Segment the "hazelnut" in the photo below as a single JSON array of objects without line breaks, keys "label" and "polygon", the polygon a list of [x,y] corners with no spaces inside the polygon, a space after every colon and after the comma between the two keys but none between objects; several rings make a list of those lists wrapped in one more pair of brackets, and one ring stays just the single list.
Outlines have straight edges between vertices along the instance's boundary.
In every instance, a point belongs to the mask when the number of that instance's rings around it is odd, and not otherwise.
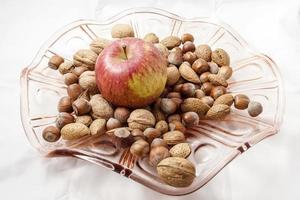
[{"label": "hazelnut", "polygon": [[191,152],[191,148],[189,144],[187,143],[181,143],[177,144],[170,149],[170,153],[172,157],[180,157],[185,158],[189,156]]},{"label": "hazelnut", "polygon": [[197,58],[201,58],[206,61],[208,62],[211,61],[211,57],[212,51],[210,47],[210,46],[203,44],[204,45],[200,45],[196,48],[195,53],[197,57]]},{"label": "hazelnut", "polygon": [[216,99],[222,95],[226,93],[226,88],[223,86],[214,86],[211,91],[210,94],[210,96],[214,98],[215,99]]},{"label": "hazelnut", "polygon": [[168,132],[163,135],[163,140],[169,145],[176,145],[176,144],[185,142],[185,137],[183,133],[182,132],[177,130],[173,130]]},{"label": "hazelnut", "polygon": [[204,83],[209,81],[208,76],[208,75],[212,73],[209,72],[205,72],[201,74],[199,78],[200,78],[201,83]]},{"label": "hazelnut", "polygon": [[168,130],[168,124],[165,120],[161,120],[156,123],[155,128],[161,131],[161,133],[166,133]]},{"label": "hazelnut", "polygon": [[95,94],[97,95],[92,96],[90,101],[91,109],[91,114],[94,119],[101,118],[106,119],[110,119],[108,118],[113,117],[114,111],[110,104],[99,94]]},{"label": "hazelnut", "polygon": [[205,96],[205,94],[201,89],[197,89],[196,91],[195,89],[195,97],[200,99]]},{"label": "hazelnut", "polygon": [[179,38],[176,36],[169,36],[161,40],[161,42],[163,45],[169,49],[174,49],[172,48],[176,47],[180,46],[181,42],[180,38]]},{"label": "hazelnut", "polygon": [[191,111],[189,112],[183,113],[182,118],[184,125],[191,127],[190,126],[198,125],[199,123],[199,117],[197,113],[195,112],[191,112]]},{"label": "hazelnut", "polygon": [[208,82],[206,82],[202,84],[201,89],[206,95],[209,95],[213,87],[212,83]]},{"label": "hazelnut", "polygon": [[175,65],[179,66],[183,61],[183,55],[181,51],[182,50],[173,50],[175,51],[171,51],[168,56],[168,62]]},{"label": "hazelnut", "polygon": [[208,62],[209,67],[209,71],[213,74],[217,74],[219,70],[219,67],[216,63],[212,62]]},{"label": "hazelnut", "polygon": [[87,126],[90,126],[93,121],[91,116],[89,115],[80,115],[82,116],[77,116],[76,121],[74,122],[79,123],[81,123]]},{"label": "hazelnut", "polygon": [[237,94],[239,95],[235,95],[234,100],[234,104],[235,108],[242,110],[249,108],[248,107],[248,105],[250,101],[249,97],[243,94]]},{"label": "hazelnut", "polygon": [[144,137],[143,131],[142,131],[139,129],[134,129],[131,131],[131,135],[133,136],[134,141],[136,141],[140,139],[146,140],[145,139],[145,135]]},{"label": "hazelnut", "polygon": [[219,69],[218,74],[218,75],[224,77],[227,81],[232,75],[233,71],[231,67],[227,66],[223,66]]},{"label": "hazelnut", "polygon": [[64,62],[60,64],[58,70],[61,74],[65,74],[71,72],[74,67],[73,64],[73,62],[69,61],[64,61]]},{"label": "hazelnut", "polygon": [[194,43],[190,41],[186,41],[183,45],[182,47],[182,51],[183,53],[188,52],[194,52],[195,51],[195,47]]},{"label": "hazelnut", "polygon": [[48,66],[52,69],[57,70],[59,67],[64,61],[64,60],[61,56],[55,55],[51,57],[48,62]]},{"label": "hazelnut", "polygon": [[157,43],[153,45],[159,50],[159,51],[163,56],[167,58],[169,54],[169,49],[168,51],[167,47],[160,43]]},{"label": "hazelnut", "polygon": [[158,43],[159,41],[159,39],[156,34],[152,33],[149,33],[144,36],[144,41],[152,43]]},{"label": "hazelnut", "polygon": [[173,97],[175,98],[169,98],[176,104],[177,108],[180,107],[180,106],[183,101],[181,98],[177,98]]},{"label": "hazelnut", "polygon": [[56,126],[60,129],[67,124],[75,122],[74,121],[74,117],[70,114],[66,112],[62,112],[60,113],[59,113],[56,119]]},{"label": "hazelnut", "polygon": [[149,153],[150,150],[149,143],[144,140],[140,139],[141,140],[138,140],[133,143],[130,148],[130,152],[134,155],[140,157],[144,156]]},{"label": "hazelnut", "polygon": [[93,71],[86,71],[82,73],[79,78],[79,85],[80,85],[82,89],[87,90],[89,90],[89,93],[92,94],[96,94],[98,91],[97,84],[96,86],[96,81],[95,72]]},{"label": "hazelnut", "polygon": [[192,35],[189,33],[185,33],[181,36],[181,40],[183,44],[184,43],[188,41],[194,42],[194,38],[193,35]]},{"label": "hazelnut", "polygon": [[76,115],[82,115],[90,112],[91,110],[91,106],[87,100],[82,98],[79,98],[73,102],[72,106],[74,111]]},{"label": "hazelnut", "polygon": [[251,117],[255,117],[262,113],[263,112],[263,108],[261,104],[261,103],[254,101],[250,101],[250,103],[248,105],[248,112]]},{"label": "hazelnut", "polygon": [[61,134],[59,128],[58,128],[54,126],[49,126],[45,128],[42,133],[43,139],[48,142],[56,142],[61,136]]},{"label": "hazelnut", "polygon": [[181,94],[178,92],[171,92],[169,93],[168,93],[166,97],[169,98],[181,98]]},{"label": "hazelnut", "polygon": [[151,149],[156,148],[154,147],[162,146],[166,148],[168,148],[168,143],[167,145],[166,141],[161,138],[155,138],[151,143]]},{"label": "hazelnut", "polygon": [[183,125],[184,124],[179,121],[171,121],[173,122],[169,123],[169,128],[171,131],[176,130],[180,131],[184,133],[185,133],[186,129],[187,128]]},{"label": "hazelnut", "polygon": [[210,106],[210,107],[213,106],[214,102],[214,99],[210,96],[205,96],[201,98],[201,101],[206,104]]},{"label": "hazelnut", "polygon": [[70,123],[66,125],[61,129],[61,135],[63,139],[68,140],[73,140],[78,139],[84,136],[89,135],[90,135],[90,129],[85,125],[81,123]]},{"label": "hazelnut", "polygon": [[173,100],[166,98],[162,98],[161,100],[160,107],[163,112],[167,114],[171,114],[175,112],[177,109],[177,105]]},{"label": "hazelnut", "polygon": [[227,65],[227,67],[230,63],[230,58],[226,51],[220,48],[219,48],[215,50],[211,53],[211,57],[212,61],[216,63],[217,65],[221,67],[222,66]]},{"label": "hazelnut", "polygon": [[209,67],[207,62],[203,59],[200,58],[198,59],[192,64],[192,68],[197,74],[201,74],[207,71],[209,71]]},{"label": "hazelnut", "polygon": [[130,110],[128,108],[122,107],[117,107],[114,112],[114,118],[118,120],[123,124],[127,122],[127,118],[128,119],[130,114]]},{"label": "hazelnut", "polygon": [[196,59],[197,61],[197,55],[196,57],[195,53],[189,51],[189,52],[184,53],[183,57],[183,61],[187,61],[188,62],[192,65],[193,64]]},{"label": "hazelnut", "polygon": [[73,73],[68,73],[64,74],[64,82],[66,85],[70,85],[78,82],[78,77]]},{"label": "hazelnut", "polygon": [[81,66],[73,68],[72,73],[76,75],[78,77],[84,72],[88,70],[88,68]]},{"label": "hazelnut", "polygon": [[190,83],[184,83],[181,88],[181,93],[183,97],[193,97],[195,95],[195,91],[196,89],[194,84]]},{"label": "hazelnut", "polygon": [[155,137],[156,138],[157,138],[161,136],[161,131],[158,129],[152,128],[149,128],[145,129],[143,133],[149,143],[151,143]]},{"label": "hazelnut", "polygon": [[79,84],[75,83],[70,85],[67,87],[67,92],[69,96],[72,100],[74,100],[78,98],[82,92],[82,89]]},{"label": "hazelnut", "polygon": [[111,30],[111,34],[112,38],[121,38],[130,37],[134,37],[134,33],[133,29],[130,25],[126,24],[117,24],[113,26]]},{"label": "hazelnut", "polygon": [[122,127],[120,128],[112,129],[113,133],[114,139],[116,139],[116,146],[122,148],[126,148],[131,146],[133,142],[135,142],[134,138],[128,129],[128,127]]},{"label": "hazelnut", "polygon": [[72,112],[73,110],[72,105],[72,101],[70,97],[66,96],[64,97],[63,97],[59,100],[57,108],[59,112]]},{"label": "hazelnut", "polygon": [[91,124],[89,128],[90,128],[91,135],[95,135],[97,134],[101,135],[105,133],[106,131],[106,120],[104,119],[99,118],[99,119],[94,120]]},{"label": "hazelnut", "polygon": [[149,156],[149,164],[152,166],[156,167],[160,161],[168,157],[170,157],[170,155],[169,150],[165,147],[161,146],[157,146],[157,147],[151,149]]},{"label": "hazelnut", "polygon": [[114,118],[109,118],[109,119],[106,124],[106,129],[109,130],[121,127],[121,122],[118,120]]},{"label": "hazelnut", "polygon": [[182,89],[183,84],[177,84],[179,85],[175,85],[173,88],[173,91],[176,92],[181,92],[181,87]]},{"label": "hazelnut", "polygon": [[172,67],[168,67],[167,70],[167,85],[173,85],[179,80],[180,76],[180,74],[178,68],[175,66],[170,66]]},{"label": "hazelnut", "polygon": [[170,123],[174,121],[181,121],[181,117],[180,114],[172,114],[174,115],[169,115],[168,120],[167,118],[168,123]]}]

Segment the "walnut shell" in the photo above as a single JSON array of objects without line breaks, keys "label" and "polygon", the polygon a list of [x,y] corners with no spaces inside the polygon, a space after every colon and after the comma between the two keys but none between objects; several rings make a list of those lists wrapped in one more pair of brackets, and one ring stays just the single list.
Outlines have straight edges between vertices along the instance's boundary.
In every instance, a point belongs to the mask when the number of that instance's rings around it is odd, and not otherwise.
[{"label": "walnut shell", "polygon": [[74,67],[74,65],[72,61],[65,61],[59,65],[58,70],[61,74],[65,74],[71,72]]},{"label": "walnut shell", "polygon": [[86,135],[89,135],[90,133],[90,129],[85,125],[81,123],[72,123],[65,125],[61,130],[61,135],[63,139],[67,140],[71,140],[78,139]]},{"label": "walnut shell", "polygon": [[91,109],[91,114],[94,119],[101,118],[105,119],[109,119],[109,118],[113,117],[114,110],[113,109],[109,103],[99,94],[95,94],[97,95],[92,96],[90,101]]},{"label": "walnut shell", "polygon": [[152,33],[149,33],[144,36],[144,41],[149,42],[155,44],[153,43],[158,43],[159,41],[159,39],[156,34]]},{"label": "walnut shell", "polygon": [[186,187],[190,185],[193,181],[196,175],[195,176],[196,170],[194,164],[187,160],[188,159],[177,157],[168,157],[163,160],[158,164],[156,169],[157,169],[158,174],[161,179],[168,184],[175,187]]},{"label": "walnut shell", "polygon": [[117,24],[113,26],[111,30],[111,34],[112,38],[121,38],[130,37],[134,37],[134,33],[133,29],[130,25],[126,24]]},{"label": "walnut shell", "polygon": [[91,116],[89,115],[84,115],[80,116],[77,116],[76,120],[74,121],[77,123],[81,123],[87,126],[91,126],[90,125],[93,121]]},{"label": "walnut shell", "polygon": [[84,67],[90,70],[94,70],[95,66],[96,60],[98,56],[94,51],[87,49],[81,49],[75,53],[73,57],[73,61],[75,66],[80,67],[78,66]]},{"label": "walnut shell", "polygon": [[172,131],[170,131],[164,134],[163,136],[163,140],[165,140],[168,145],[174,145],[176,144],[185,142],[185,138],[184,134],[180,131],[176,130]]},{"label": "walnut shell", "polygon": [[201,58],[208,62],[211,61],[211,57],[212,51],[210,47],[211,46],[209,46],[205,44],[201,45],[200,45],[196,48],[195,53],[197,57],[197,58]]},{"label": "walnut shell", "polygon": [[145,130],[145,129],[150,127],[154,127],[156,121],[154,115],[149,111],[145,109],[137,109],[133,111],[132,111],[127,121],[128,122],[128,126],[132,129],[136,129]]},{"label": "walnut shell", "polygon": [[174,49],[172,48],[176,47],[180,46],[181,42],[180,38],[176,36],[169,36],[167,37],[162,40],[161,41],[162,44],[169,49]]},{"label": "walnut shell", "polygon": [[187,143],[181,143],[177,144],[170,149],[170,153],[172,157],[180,157],[185,158],[189,156],[191,152],[191,148],[189,144]]},{"label": "walnut shell", "polygon": [[79,84],[84,90],[88,90],[89,92],[89,94],[94,94],[98,93],[98,88],[96,84],[96,82],[95,71],[86,71],[82,73],[79,78]]},{"label": "walnut shell", "polygon": [[226,65],[228,66],[230,63],[230,58],[226,51],[220,48],[219,48],[215,50],[211,53],[211,57],[212,61],[219,65],[220,67]]},{"label": "walnut shell", "polygon": [[95,52],[95,53],[99,55],[105,47],[109,45],[111,42],[111,41],[104,38],[99,38],[99,37],[97,38],[91,42],[90,47],[91,50]]},{"label": "walnut shell", "polygon": [[153,148],[152,147],[149,155],[149,163],[150,165],[155,167],[160,161],[168,157],[170,157],[170,155],[169,151],[166,147],[162,146],[157,146]]}]

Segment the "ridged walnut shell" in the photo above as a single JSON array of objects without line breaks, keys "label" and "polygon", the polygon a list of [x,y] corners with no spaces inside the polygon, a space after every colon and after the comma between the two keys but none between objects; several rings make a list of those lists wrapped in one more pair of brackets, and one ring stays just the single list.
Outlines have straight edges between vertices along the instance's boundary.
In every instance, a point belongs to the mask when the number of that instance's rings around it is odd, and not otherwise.
[{"label": "ridged walnut shell", "polygon": [[145,109],[137,109],[132,112],[131,113],[127,121],[128,122],[128,126],[132,129],[136,129],[145,130],[145,129],[150,127],[154,127],[156,121],[154,115],[149,111]]}]

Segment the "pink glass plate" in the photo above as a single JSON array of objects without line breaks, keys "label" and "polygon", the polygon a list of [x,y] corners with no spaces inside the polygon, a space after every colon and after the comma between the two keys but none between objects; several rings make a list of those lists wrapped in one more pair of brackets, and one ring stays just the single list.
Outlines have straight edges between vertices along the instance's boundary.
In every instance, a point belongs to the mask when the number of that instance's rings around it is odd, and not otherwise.
[{"label": "pink glass plate", "polygon": [[[108,168],[159,192],[171,195],[182,195],[190,193],[200,188],[212,178],[233,159],[263,139],[277,132],[282,120],[284,105],[284,98],[281,78],[276,64],[268,57],[254,50],[229,26],[215,19],[205,18],[186,19],[165,11],[151,8],[139,8],[127,10],[103,22],[84,20],[77,21],[66,26],[51,37],[43,46],[37,54],[31,65],[23,70],[21,76],[21,112],[22,122],[28,139],[35,148],[44,155],[51,156],[73,156]],[[245,93],[253,100],[263,103],[264,111],[259,117],[250,118],[246,111],[232,109],[232,114],[223,121],[214,121],[202,120],[199,126],[188,129],[188,140],[191,144],[192,152],[188,159],[196,164],[196,177],[191,186],[183,188],[175,188],[160,181],[154,169],[147,164],[147,158],[137,159],[126,149],[117,149],[114,141],[107,137],[87,137],[74,142],[68,142],[61,140],[53,144],[45,142],[42,138],[41,133],[44,127],[55,123],[57,112],[56,106],[59,98],[66,95],[66,87],[63,82],[62,76],[57,72],[47,67],[48,59],[54,54],[58,54],[71,61],[73,53],[81,48],[88,48],[89,43],[98,36],[110,39],[110,28],[117,23],[128,23],[132,25],[137,37],[143,37],[146,33],[154,32],[161,38],[170,35],[180,35],[186,32],[192,33],[195,37],[195,44],[207,43],[214,48],[224,48],[230,54],[235,76],[230,79],[228,89],[232,94]]]}]

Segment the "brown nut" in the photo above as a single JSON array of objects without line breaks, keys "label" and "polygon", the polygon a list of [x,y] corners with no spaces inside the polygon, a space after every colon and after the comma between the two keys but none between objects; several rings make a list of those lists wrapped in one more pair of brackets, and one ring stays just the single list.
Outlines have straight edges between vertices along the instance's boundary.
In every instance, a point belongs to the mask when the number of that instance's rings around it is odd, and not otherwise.
[{"label": "brown nut", "polygon": [[157,122],[155,126],[156,129],[160,130],[161,133],[166,133],[168,130],[168,124],[165,120],[161,120]]},{"label": "brown nut", "polygon": [[61,130],[61,135],[63,139],[67,140],[71,140],[78,139],[82,137],[90,134],[90,129],[85,125],[81,123],[72,123],[65,125]]},{"label": "brown nut", "polygon": [[58,128],[54,126],[49,126],[45,128],[42,133],[43,139],[48,142],[54,142],[58,141],[61,136],[61,134],[59,128]]},{"label": "brown nut", "polygon": [[69,97],[73,100],[77,99],[80,95],[82,93],[82,89],[79,84],[75,83],[70,85],[67,87],[67,92]]},{"label": "brown nut", "polygon": [[154,140],[152,139],[159,138],[161,135],[161,131],[159,129],[153,128],[146,128],[143,133],[146,138],[146,140],[150,143]]},{"label": "brown nut", "polygon": [[205,96],[201,98],[201,101],[206,104],[210,106],[210,107],[213,106],[214,102],[214,99],[210,96]]},{"label": "brown nut", "polygon": [[176,51],[171,51],[168,56],[168,62],[175,65],[179,66],[183,61],[183,55],[181,51],[179,50],[174,50]]},{"label": "brown nut", "polygon": [[209,71],[213,74],[217,74],[219,71],[219,67],[216,63],[212,62],[208,62],[209,67]]},{"label": "brown nut", "polygon": [[248,107],[248,105],[250,101],[249,97],[243,94],[237,94],[239,95],[235,95],[234,100],[234,104],[235,108],[242,110],[249,108]]},{"label": "brown nut", "polygon": [[95,53],[99,55],[105,47],[109,45],[111,42],[111,41],[104,38],[101,38],[99,37],[97,38],[91,42],[90,46],[89,44],[91,50],[95,52]]},{"label": "brown nut", "polygon": [[[120,128],[113,129],[110,131],[113,131],[113,135],[112,135],[115,141],[116,141],[115,146],[116,144],[116,148],[125,148],[129,147],[135,142],[134,138],[128,128],[129,127],[122,127]],[[108,132],[107,133],[109,136]]]},{"label": "brown nut", "polygon": [[72,107],[76,115],[81,115],[89,113],[91,109],[91,106],[88,101],[82,98],[79,98],[73,102]]},{"label": "brown nut", "polygon": [[173,85],[179,80],[180,76],[180,74],[178,68],[175,66],[170,66],[172,67],[168,67],[167,70],[167,85]]},{"label": "brown nut", "polygon": [[172,114],[174,115],[169,115],[167,119],[168,123],[170,123],[174,121],[181,121],[181,117],[180,114]]},{"label": "brown nut", "polygon": [[153,149],[152,147],[149,155],[149,164],[152,166],[156,167],[159,162],[164,159],[168,157],[170,157],[170,155],[169,151],[166,147],[160,146],[154,148]]},{"label": "brown nut", "polygon": [[181,111],[184,112],[190,112],[188,111],[196,112],[199,116],[200,117],[204,116],[206,113],[210,108],[208,105],[199,99],[197,98],[186,98],[181,105]]},{"label": "brown nut", "polygon": [[78,82],[78,78],[75,74],[70,72],[71,73],[68,73],[64,74],[64,83],[69,86],[70,85]]},{"label": "brown nut", "polygon": [[94,120],[91,124],[89,128],[90,128],[91,135],[95,135],[97,134],[101,135],[105,133],[106,131],[106,120],[104,119],[99,118],[99,119]]},{"label": "brown nut", "polygon": [[185,133],[186,129],[185,125],[179,121],[171,121],[173,122],[169,123],[169,129],[172,131],[177,130],[183,133]]},{"label": "brown nut", "polygon": [[166,148],[168,148],[168,144],[161,138],[155,138],[151,143],[151,149],[155,148],[156,147],[162,146]]},{"label": "brown nut", "polygon": [[226,51],[220,48],[219,48],[215,50],[211,53],[211,58],[213,62],[214,62],[221,67],[222,66],[227,65],[227,67],[230,63],[230,58]]},{"label": "brown nut", "polygon": [[159,51],[163,56],[167,58],[169,54],[169,49],[168,51],[167,47],[160,43],[157,43],[153,45],[159,50]]},{"label": "brown nut", "polygon": [[193,83],[200,83],[200,80],[198,76],[194,70],[193,70],[188,62],[184,62],[180,65],[179,70],[179,71],[182,77],[186,80]]},{"label": "brown nut", "polygon": [[177,105],[173,100],[166,98],[162,98],[160,103],[160,107],[162,111],[166,114],[173,114],[177,109]]},{"label": "brown nut", "polygon": [[228,105],[222,104],[216,104],[218,105],[213,105],[208,111],[206,115],[207,118],[213,120],[221,120],[225,118],[230,112],[230,107]]},{"label": "brown nut", "polygon": [[91,109],[91,114],[94,119],[101,118],[105,119],[109,119],[109,118],[113,117],[113,112],[114,112],[112,107],[111,106],[100,94],[95,94],[97,95],[92,96],[90,101]]},{"label": "brown nut", "polygon": [[180,92],[183,84],[179,84],[175,83],[177,84],[173,87],[173,91],[176,92]]},{"label": "brown nut", "polygon": [[117,107],[114,112],[114,118],[121,122],[123,124],[127,122],[127,118],[128,119],[130,114],[130,110],[128,108],[122,107]]},{"label": "brown nut", "polygon": [[214,85],[218,86],[220,85],[226,87],[228,86],[228,84],[226,80],[226,79],[221,76],[215,74],[212,74],[208,75],[208,78],[210,82]]},{"label": "brown nut", "polygon": [[93,71],[86,71],[82,73],[79,78],[79,85],[80,85],[82,89],[87,90],[89,90],[89,93],[92,94],[96,94],[98,91],[97,84],[96,86],[96,81],[95,72]]},{"label": "brown nut", "polygon": [[153,127],[155,124],[155,118],[153,114],[149,111],[145,109],[137,109],[133,111],[132,111],[127,121],[128,122],[128,126],[132,129],[136,129],[145,130],[146,128]]},{"label": "brown nut", "polygon": [[164,113],[162,112],[160,108],[156,108],[152,110],[152,112],[155,118],[156,122],[157,122],[161,120],[165,120],[165,118],[166,118]]},{"label": "brown nut", "polygon": [[59,65],[58,70],[61,74],[65,74],[71,72],[74,67],[73,62],[71,61],[65,61]]},{"label": "brown nut", "polygon": [[64,62],[64,60],[61,56],[55,55],[53,56],[49,59],[48,64],[49,68],[56,70],[58,69],[60,65]]},{"label": "brown nut", "polygon": [[256,117],[263,112],[263,108],[261,104],[261,103],[254,101],[250,101],[250,103],[248,105],[248,112],[251,117]]},{"label": "brown nut", "polygon": [[59,112],[72,112],[73,110],[72,105],[72,101],[70,97],[68,96],[64,96],[66,97],[63,97],[59,100],[57,108]]},{"label": "brown nut", "polygon": [[162,44],[169,49],[174,49],[172,48],[176,47],[180,46],[181,42],[180,38],[179,38],[176,36],[169,36],[167,37],[162,40],[161,41]]},{"label": "brown nut", "polygon": [[208,82],[206,82],[202,84],[201,89],[206,95],[209,95],[213,87],[212,83]]},{"label": "brown nut", "polygon": [[184,83],[181,88],[181,93],[183,97],[193,97],[195,94],[196,88],[194,84],[190,83]]},{"label": "brown nut", "polygon": [[169,185],[176,187],[186,187],[192,184],[193,181],[196,175],[195,176],[196,171],[195,166],[191,162],[184,158],[176,157],[168,157],[160,162],[157,166],[157,171],[159,178]]},{"label": "brown nut", "polygon": [[209,81],[208,76],[208,75],[212,73],[209,72],[205,72],[201,74],[199,78],[200,78],[201,83],[204,83]]},{"label": "brown nut", "polygon": [[185,112],[187,113],[183,113],[182,118],[184,125],[188,126],[188,127],[196,125],[200,124],[199,123],[199,117],[197,113],[195,112]]},{"label": "brown nut", "polygon": [[96,61],[98,56],[95,52],[89,49],[82,49],[80,50],[79,50],[74,54],[73,59],[74,65],[78,67],[81,66],[81,67],[85,67],[90,70],[94,70]]},{"label": "brown nut", "polygon": [[144,156],[149,153],[150,150],[149,143],[144,140],[140,139],[141,140],[138,140],[133,143],[130,148],[130,152],[134,155],[140,157]]},{"label": "brown nut", "polygon": [[184,43],[188,41],[194,42],[194,38],[193,35],[192,35],[189,33],[185,33],[181,36],[181,40],[183,44]]},{"label": "brown nut", "polygon": [[211,91],[210,94],[210,96],[214,98],[215,99],[216,99],[222,95],[226,93],[226,88],[223,86],[214,86]]},{"label": "brown nut", "polygon": [[144,36],[144,41],[149,42],[154,44],[155,43],[159,43],[159,39],[157,35],[153,33],[149,33]]},{"label": "brown nut", "polygon": [[208,62],[211,61],[211,57],[212,51],[210,47],[210,46],[203,44],[204,45],[200,45],[196,48],[195,53],[197,57],[197,58],[201,58]]},{"label": "brown nut", "polygon": [[185,138],[184,134],[180,131],[176,130],[172,131],[170,131],[164,134],[163,136],[163,140],[169,145],[176,145],[176,144],[185,142]]},{"label": "brown nut", "polygon": [[189,51],[189,52],[184,53],[183,56],[183,61],[187,61],[188,62],[192,65],[195,61],[196,59],[197,61],[197,55],[196,57],[195,53]]},{"label": "brown nut", "polygon": [[195,91],[195,97],[200,99],[205,96],[205,93],[202,91],[204,90],[198,89],[196,90]]},{"label": "brown nut", "polygon": [[233,71],[231,67],[227,66],[223,66],[219,69],[218,74],[218,75],[223,77],[224,79],[228,80],[232,75]]},{"label": "brown nut", "polygon": [[197,74],[201,74],[205,72],[209,71],[209,67],[207,62],[204,59],[200,58],[198,59],[192,64],[192,68]]},{"label": "brown nut", "polygon": [[136,141],[140,139],[146,140],[145,139],[145,135],[144,137],[143,131],[142,131],[139,129],[133,129],[131,132],[132,137],[133,135],[133,140]]},{"label": "brown nut", "polygon": [[189,144],[187,143],[181,143],[177,144],[170,149],[170,153],[172,157],[178,157],[185,158],[189,156],[191,152],[191,148]]},{"label": "brown nut", "polygon": [[74,117],[70,114],[66,112],[62,112],[60,113],[59,113],[56,119],[56,126],[60,129],[67,124],[75,122],[74,121]]},{"label": "brown nut", "polygon": [[214,105],[220,104],[224,104],[230,106],[232,105],[234,100],[232,95],[230,94],[225,94],[223,95],[222,95],[215,100]]},{"label": "brown nut", "polygon": [[194,52],[195,50],[195,46],[193,42],[189,41],[188,41],[184,43],[182,47],[182,51],[183,53],[190,52]]},{"label": "brown nut", "polygon": [[130,37],[134,37],[134,33],[133,29],[130,25],[126,24],[117,24],[113,26],[111,30],[111,34],[112,38],[121,38]]},{"label": "brown nut", "polygon": [[121,122],[118,120],[114,118],[109,118],[109,119],[106,124],[106,129],[108,130],[115,129],[121,127]]},{"label": "brown nut", "polygon": [[78,77],[84,72],[88,70],[88,68],[81,66],[77,67],[76,67],[72,69],[72,73],[76,75]]},{"label": "brown nut", "polygon": [[87,127],[90,126],[90,125],[93,121],[91,116],[89,115],[80,115],[82,116],[77,116],[76,120],[74,121],[77,123],[81,123],[87,126]]},{"label": "brown nut", "polygon": [[166,97],[169,98],[181,98],[181,94],[178,92],[171,92],[169,93],[168,93]]}]

